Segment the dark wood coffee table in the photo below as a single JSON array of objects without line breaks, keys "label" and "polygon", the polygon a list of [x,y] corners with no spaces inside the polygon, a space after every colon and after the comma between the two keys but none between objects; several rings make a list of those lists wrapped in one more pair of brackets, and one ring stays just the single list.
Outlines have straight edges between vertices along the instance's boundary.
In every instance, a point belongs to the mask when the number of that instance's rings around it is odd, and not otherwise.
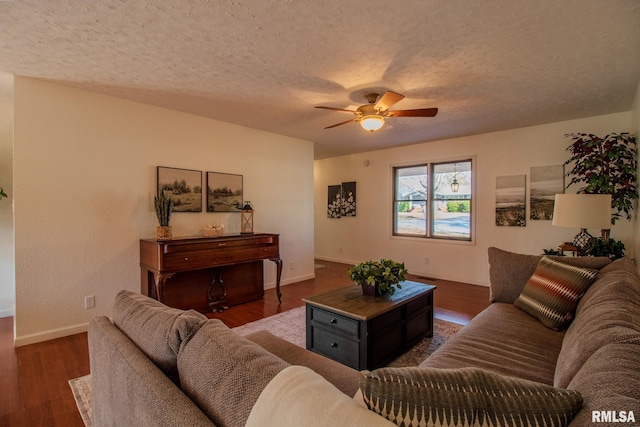
[{"label": "dark wood coffee table", "polygon": [[435,286],[405,280],[393,295],[377,297],[363,295],[360,287],[355,285],[302,299],[306,304],[306,348],[358,370],[372,370],[387,364],[406,351],[423,338],[433,336],[433,293]]}]

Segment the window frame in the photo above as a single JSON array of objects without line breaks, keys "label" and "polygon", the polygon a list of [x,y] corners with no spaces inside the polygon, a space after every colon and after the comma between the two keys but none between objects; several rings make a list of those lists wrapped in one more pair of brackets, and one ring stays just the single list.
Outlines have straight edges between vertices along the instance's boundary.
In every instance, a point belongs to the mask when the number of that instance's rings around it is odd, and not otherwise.
[{"label": "window frame", "polygon": [[[391,170],[392,180],[392,194],[391,207],[392,211],[391,230],[392,237],[425,239],[452,242],[474,243],[475,239],[475,158],[471,156],[462,156],[459,158],[434,161],[427,161],[401,165],[394,165]],[[469,201],[469,231],[468,236],[461,237],[441,235],[434,235],[434,226],[436,202],[446,200],[452,200],[440,197],[436,199],[434,181],[435,170],[438,165],[458,164],[466,162],[470,164],[470,172],[469,198],[460,198],[460,200]],[[396,231],[397,219],[397,203],[405,201],[397,198],[397,183],[398,170],[415,168],[418,167],[426,167],[427,189],[425,204],[425,234],[400,233]]]}]

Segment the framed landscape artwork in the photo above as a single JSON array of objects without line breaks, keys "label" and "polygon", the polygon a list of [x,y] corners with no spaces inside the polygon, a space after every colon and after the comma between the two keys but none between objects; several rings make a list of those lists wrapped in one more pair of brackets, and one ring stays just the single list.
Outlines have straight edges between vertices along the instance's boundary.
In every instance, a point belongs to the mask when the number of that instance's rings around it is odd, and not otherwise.
[{"label": "framed landscape artwork", "polygon": [[526,175],[514,175],[512,176],[502,176],[496,177],[496,226],[526,226]]},{"label": "framed landscape artwork", "polygon": [[531,167],[530,172],[530,220],[552,220],[555,200],[555,194],[564,193],[564,172],[562,164],[551,166]]},{"label": "framed landscape artwork", "polygon": [[173,201],[173,212],[202,212],[202,172],[200,171],[158,166],[157,171],[158,194],[162,190],[166,197],[170,197]]},{"label": "framed landscape artwork", "polygon": [[207,172],[207,212],[240,212],[242,207],[243,197],[243,176],[241,175],[213,172]]}]

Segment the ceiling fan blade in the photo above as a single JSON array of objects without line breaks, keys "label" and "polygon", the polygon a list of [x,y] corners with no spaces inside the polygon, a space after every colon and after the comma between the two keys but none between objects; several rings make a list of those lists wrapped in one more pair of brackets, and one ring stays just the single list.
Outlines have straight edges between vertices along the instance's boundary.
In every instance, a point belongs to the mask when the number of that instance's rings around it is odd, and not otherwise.
[{"label": "ceiling fan blade", "polygon": [[315,108],[322,109],[324,109],[338,111],[353,113],[356,111],[344,109],[340,108],[324,106],[315,106]]},{"label": "ceiling fan blade", "polygon": [[374,108],[381,111],[385,111],[398,102],[403,99],[404,99],[404,95],[389,91],[387,91],[379,99],[374,106]]},{"label": "ceiling fan blade", "polygon": [[345,124],[356,121],[358,119],[356,118],[352,118],[354,119],[347,120],[343,122],[338,123],[330,126],[325,127],[324,129],[328,129],[332,128]]},{"label": "ceiling fan blade", "polygon": [[422,109],[398,110],[388,112],[386,116],[389,117],[434,117],[438,112],[438,108],[426,108]]}]

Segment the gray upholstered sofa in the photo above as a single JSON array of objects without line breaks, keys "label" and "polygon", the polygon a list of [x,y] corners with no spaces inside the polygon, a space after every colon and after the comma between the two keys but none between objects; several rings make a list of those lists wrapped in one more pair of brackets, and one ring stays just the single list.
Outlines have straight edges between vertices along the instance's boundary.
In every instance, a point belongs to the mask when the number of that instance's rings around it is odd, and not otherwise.
[{"label": "gray upholstered sofa", "polygon": [[[413,422],[469,421],[468,414],[489,414],[496,425],[519,425],[528,416],[557,411],[561,401],[573,407],[568,415],[555,415],[551,425],[589,426],[594,416],[606,421],[594,425],[620,425],[617,421],[634,417],[640,422],[640,281],[634,263],[626,258],[612,263],[603,258],[564,258],[559,261],[599,270],[599,275],[580,300],[569,328],[552,329],[514,304],[539,268],[542,256],[512,254],[492,247],[489,251],[492,304],[417,368],[397,369],[385,368],[368,373],[358,372],[282,340],[264,331],[241,338],[217,320],[208,320],[197,312],[171,309],[141,295],[122,290],[116,299],[112,319],[99,317],[92,320],[89,330],[94,425],[145,425],[162,426],[201,425],[238,426],[378,426],[409,425]],[[509,414],[497,420],[495,412]],[[530,411],[524,418],[516,411]]]}]

